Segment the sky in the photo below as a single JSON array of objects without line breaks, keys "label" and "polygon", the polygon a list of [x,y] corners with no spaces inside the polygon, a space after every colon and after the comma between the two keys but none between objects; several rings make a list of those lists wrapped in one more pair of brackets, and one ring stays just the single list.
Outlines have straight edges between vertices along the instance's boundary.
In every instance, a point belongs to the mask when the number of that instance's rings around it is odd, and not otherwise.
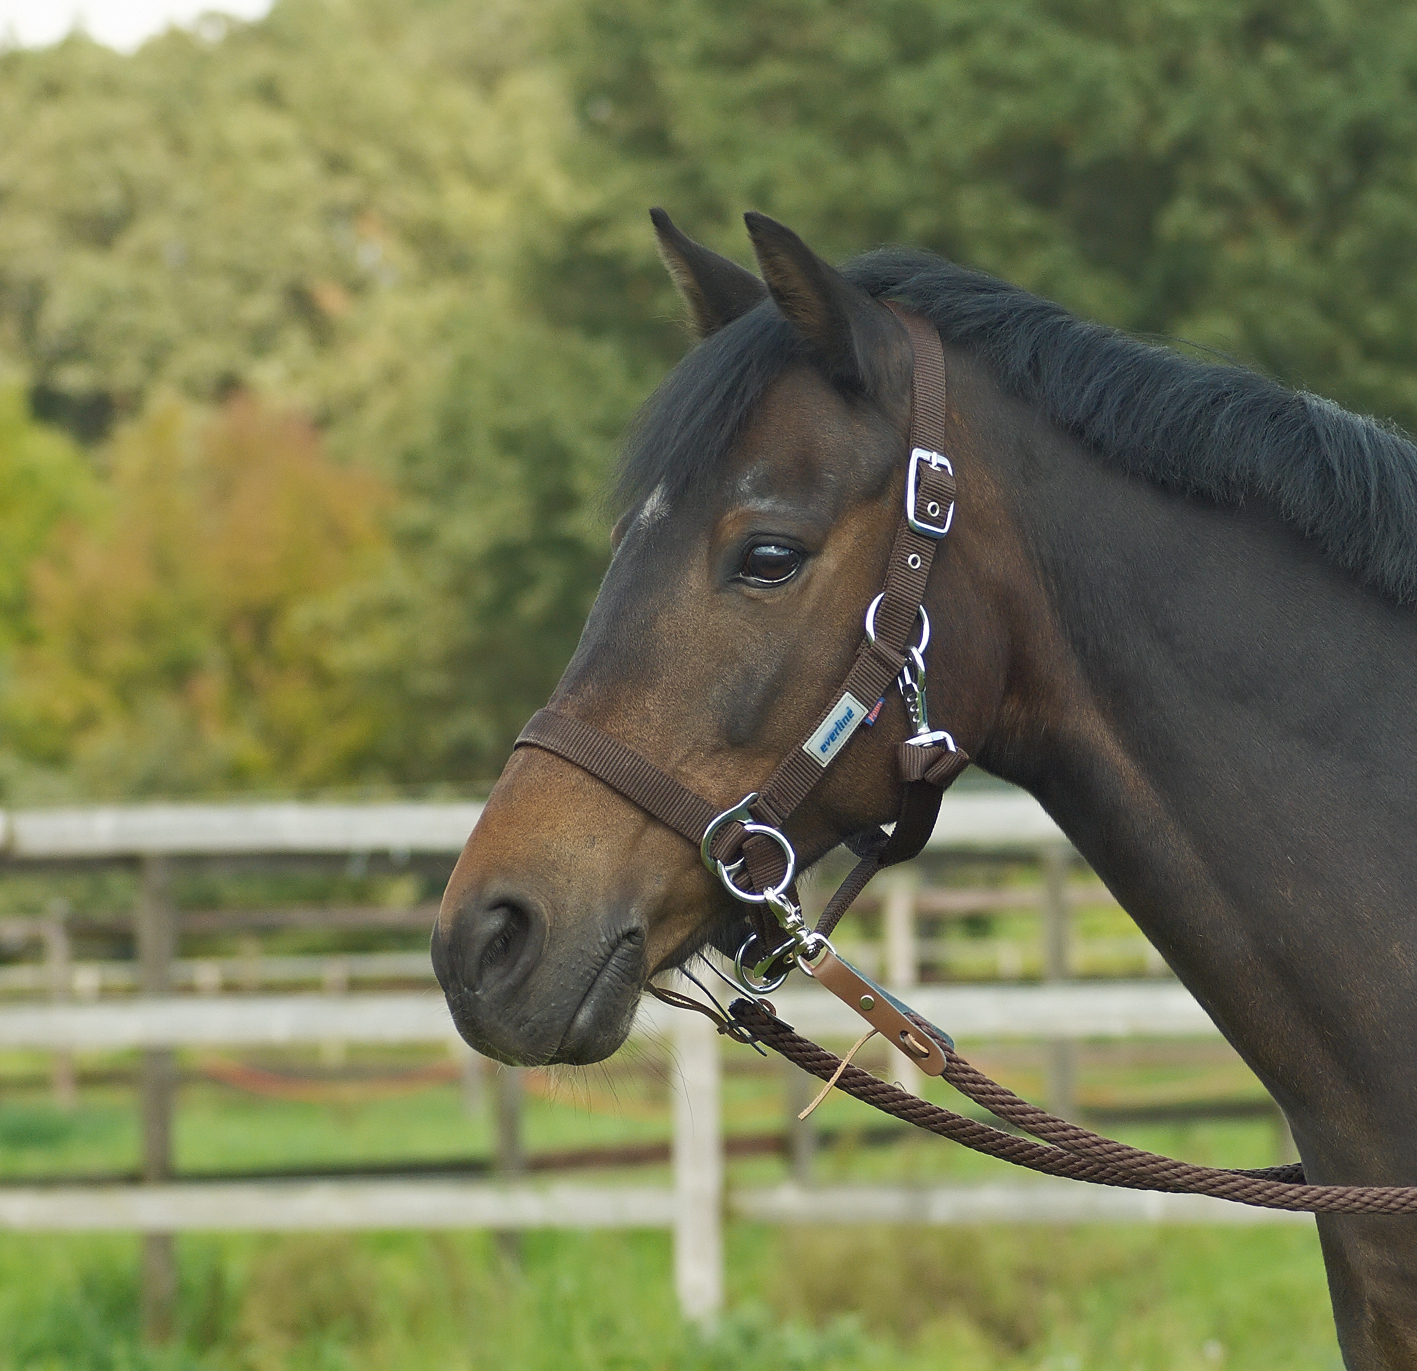
[{"label": "sky", "polygon": [[214,10],[245,19],[259,18],[270,8],[271,0],[0,0],[0,43],[17,42],[23,46],[43,46],[60,40],[76,26],[81,27],[94,39],[124,52],[140,47],[142,42],[173,24],[188,25],[203,13]]}]

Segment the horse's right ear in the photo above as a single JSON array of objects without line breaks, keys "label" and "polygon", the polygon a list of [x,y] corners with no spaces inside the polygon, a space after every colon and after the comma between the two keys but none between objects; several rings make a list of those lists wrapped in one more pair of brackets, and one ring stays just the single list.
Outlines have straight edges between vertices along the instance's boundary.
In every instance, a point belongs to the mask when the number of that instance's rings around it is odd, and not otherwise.
[{"label": "horse's right ear", "polygon": [[889,310],[811,251],[798,235],[766,215],[752,211],[744,216],[767,287],[784,315],[806,339],[818,364],[832,380],[868,392],[909,375],[909,342],[904,329]]},{"label": "horse's right ear", "polygon": [[680,231],[662,208],[653,208],[650,214],[657,236],[660,255],[672,279],[687,303],[696,335],[702,340],[751,309],[768,296],[767,288],[759,278],[744,268],[695,242]]}]

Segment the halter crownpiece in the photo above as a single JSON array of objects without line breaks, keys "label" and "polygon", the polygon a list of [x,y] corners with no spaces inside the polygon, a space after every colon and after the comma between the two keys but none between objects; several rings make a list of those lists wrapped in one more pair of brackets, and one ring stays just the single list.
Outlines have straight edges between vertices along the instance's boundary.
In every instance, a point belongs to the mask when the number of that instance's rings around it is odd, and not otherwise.
[{"label": "halter crownpiece", "polygon": [[[542,748],[586,770],[701,849],[702,859],[731,895],[748,907],[752,931],[739,950],[734,966],[741,989],[757,996],[779,986],[795,964],[804,967],[882,1031],[908,1056],[933,1075],[944,1071],[944,1057],[909,1031],[900,1007],[887,993],[835,956],[828,939],[838,920],[877,871],[917,855],[932,833],[943,791],[969,762],[949,733],[929,727],[924,654],[931,628],[923,600],[936,551],[953,524],[956,496],[954,469],[945,454],[945,372],[943,350],[936,328],[918,315],[890,305],[908,333],[913,354],[912,415],[903,509],[891,550],[884,587],[865,612],[863,641],[840,688],[803,742],[787,754],[761,788],[723,812],[628,746],[592,725],[553,710],[538,711],[515,744]],[[853,839],[861,860],[832,898],[815,929],[807,928],[795,891],[796,854],[783,828],[863,724],[873,723],[893,683],[899,687],[914,732],[896,749],[903,796],[894,830]]]}]

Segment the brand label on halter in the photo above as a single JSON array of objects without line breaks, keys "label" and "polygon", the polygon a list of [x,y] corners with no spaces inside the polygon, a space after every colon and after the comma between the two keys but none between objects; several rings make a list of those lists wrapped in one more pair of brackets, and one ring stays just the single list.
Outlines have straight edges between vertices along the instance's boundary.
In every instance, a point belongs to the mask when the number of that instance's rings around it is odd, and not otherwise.
[{"label": "brand label on halter", "polygon": [[868,712],[865,706],[850,693],[845,692],[825,720],[803,745],[803,749],[824,768],[831,762],[865,718]]}]

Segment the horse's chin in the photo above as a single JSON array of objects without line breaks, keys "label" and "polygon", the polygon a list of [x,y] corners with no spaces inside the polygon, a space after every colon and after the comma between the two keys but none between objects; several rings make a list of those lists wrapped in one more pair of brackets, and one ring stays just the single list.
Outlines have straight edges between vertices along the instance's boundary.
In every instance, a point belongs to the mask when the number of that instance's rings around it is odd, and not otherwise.
[{"label": "horse's chin", "polygon": [[600,967],[566,1028],[559,1045],[548,1061],[576,1065],[588,1065],[608,1058],[626,1041],[632,1029],[645,976],[642,944],[622,942]]}]

